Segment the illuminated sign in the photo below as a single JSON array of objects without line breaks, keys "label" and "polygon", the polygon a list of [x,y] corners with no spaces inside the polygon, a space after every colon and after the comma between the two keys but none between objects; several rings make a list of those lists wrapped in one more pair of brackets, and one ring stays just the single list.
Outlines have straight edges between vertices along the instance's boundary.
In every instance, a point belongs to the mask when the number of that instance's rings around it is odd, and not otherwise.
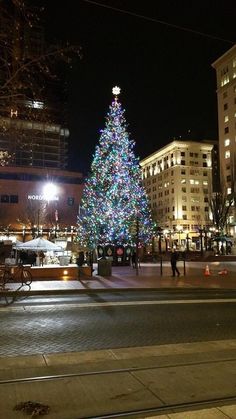
[{"label": "illuminated sign", "polygon": [[58,201],[59,199],[59,197],[57,196],[53,196],[49,197],[44,195],[40,195],[32,194],[33,195],[28,195],[28,200],[45,201]]}]

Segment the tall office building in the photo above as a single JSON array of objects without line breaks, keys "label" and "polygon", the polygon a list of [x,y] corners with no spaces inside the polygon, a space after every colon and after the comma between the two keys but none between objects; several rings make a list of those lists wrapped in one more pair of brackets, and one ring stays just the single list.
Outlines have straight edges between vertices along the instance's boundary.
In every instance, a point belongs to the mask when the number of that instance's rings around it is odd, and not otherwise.
[{"label": "tall office building", "polygon": [[147,157],[140,162],[143,175],[143,182],[149,198],[152,212],[158,223],[162,229],[174,232],[178,235],[178,231],[191,232],[192,240],[196,235],[196,241],[199,237],[199,229],[203,229],[211,225],[209,202],[213,188],[212,177],[212,168],[215,163],[215,142],[173,141]]},{"label": "tall office building", "polygon": [[17,3],[2,0],[0,14],[0,52],[1,56],[0,75],[0,165],[40,167],[59,169],[65,169],[67,165],[68,145],[69,132],[65,125],[63,109],[63,97],[58,96],[58,90],[55,94],[56,83],[45,79],[45,72],[47,72],[47,65],[44,61],[38,68],[31,66],[27,67],[30,61],[35,60],[44,54],[45,45],[43,28],[36,23],[31,24],[35,11],[28,7],[22,10]]},{"label": "tall office building", "polygon": [[227,194],[236,193],[236,184],[235,186],[236,178],[236,45],[235,45],[212,64],[213,68],[216,70],[217,84],[218,117],[219,143],[220,170],[221,174],[222,190],[226,192]]},{"label": "tall office building", "polygon": [[[220,171],[221,179],[221,190],[228,195],[233,194],[234,200],[236,196],[236,45],[235,45],[212,64],[213,68],[216,70],[217,88],[218,118],[219,146]],[[229,233],[234,236],[236,232],[236,226],[235,222],[236,218],[236,210],[234,205],[231,209],[229,220]]]}]

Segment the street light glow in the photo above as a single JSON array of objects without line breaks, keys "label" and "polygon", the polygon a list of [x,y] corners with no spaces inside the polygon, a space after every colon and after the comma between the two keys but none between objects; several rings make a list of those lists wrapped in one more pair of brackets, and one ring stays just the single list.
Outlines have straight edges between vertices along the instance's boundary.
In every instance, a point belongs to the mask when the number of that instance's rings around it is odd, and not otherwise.
[{"label": "street light glow", "polygon": [[44,199],[48,201],[53,200],[55,200],[55,196],[57,191],[57,189],[56,185],[52,183],[49,183],[45,185],[43,189],[43,193]]}]

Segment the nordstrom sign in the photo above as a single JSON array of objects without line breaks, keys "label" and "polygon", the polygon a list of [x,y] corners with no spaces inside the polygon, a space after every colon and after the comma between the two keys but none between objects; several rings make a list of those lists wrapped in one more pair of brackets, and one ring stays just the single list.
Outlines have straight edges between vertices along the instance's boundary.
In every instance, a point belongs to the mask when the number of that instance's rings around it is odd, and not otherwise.
[{"label": "nordstrom sign", "polygon": [[51,196],[49,197],[44,195],[40,195],[32,194],[33,195],[28,195],[28,200],[45,201],[58,201],[59,199],[59,197],[57,196]]}]

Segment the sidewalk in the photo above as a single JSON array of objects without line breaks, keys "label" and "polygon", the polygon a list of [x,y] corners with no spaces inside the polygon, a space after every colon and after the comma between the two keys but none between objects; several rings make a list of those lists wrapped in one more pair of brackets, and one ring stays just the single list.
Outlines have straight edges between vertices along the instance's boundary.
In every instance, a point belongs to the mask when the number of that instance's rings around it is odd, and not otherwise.
[{"label": "sidewalk", "polygon": [[[50,407],[50,413],[44,418],[52,419],[117,418],[119,413],[127,418],[188,419],[236,419],[236,407],[233,400],[235,391],[236,349],[236,340],[229,341],[205,342],[197,343],[114,349],[83,352],[46,354],[23,357],[0,358],[0,382],[1,390],[0,395],[1,417],[5,419],[20,419],[26,417],[22,412],[14,411],[14,406],[19,403],[29,401],[38,402]],[[203,404],[209,400],[208,408]],[[197,402],[203,402],[198,406]]]},{"label": "sidewalk", "polygon": [[236,272],[231,271],[228,267],[228,272],[225,276],[218,273],[227,265],[214,265],[214,262],[210,267],[210,276],[204,276],[204,267],[194,268],[186,268],[186,275],[183,275],[183,270],[180,265],[181,276],[172,278],[168,264],[163,265],[163,275],[160,274],[160,266],[156,264],[142,264],[138,271],[138,276],[136,270],[130,267],[112,267],[112,276],[108,277],[97,276],[97,268],[95,264],[94,269],[93,277],[81,276],[72,280],[62,279],[64,280],[34,280],[29,288],[28,286],[20,287],[20,283],[10,283],[6,285],[5,290],[0,287],[0,297],[17,289],[19,293],[42,294],[60,293],[87,292],[97,290],[108,291],[113,290],[113,291],[141,289],[170,289],[174,290],[185,289],[236,289]]}]

